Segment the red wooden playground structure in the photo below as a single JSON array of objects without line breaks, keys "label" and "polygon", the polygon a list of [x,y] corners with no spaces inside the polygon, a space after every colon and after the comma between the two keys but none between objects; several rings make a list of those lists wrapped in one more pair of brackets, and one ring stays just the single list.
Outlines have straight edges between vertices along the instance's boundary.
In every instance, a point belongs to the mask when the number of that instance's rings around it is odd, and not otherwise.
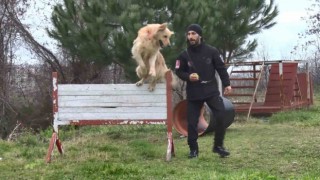
[{"label": "red wooden playground structure", "polygon": [[289,109],[294,109],[303,107],[307,107],[313,104],[313,86],[311,78],[308,71],[308,63],[300,67],[301,61],[260,61],[258,62],[247,62],[234,64],[229,68],[232,68],[230,76],[231,85],[234,89],[232,94],[228,95],[235,107],[235,111],[238,113],[248,113],[248,117],[251,114],[268,114]]}]

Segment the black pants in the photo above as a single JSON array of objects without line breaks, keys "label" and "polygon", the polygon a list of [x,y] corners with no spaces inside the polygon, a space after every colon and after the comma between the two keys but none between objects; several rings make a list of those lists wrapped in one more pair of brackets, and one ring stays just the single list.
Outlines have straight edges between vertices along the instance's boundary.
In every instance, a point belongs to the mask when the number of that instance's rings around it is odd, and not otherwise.
[{"label": "black pants", "polygon": [[226,130],[223,120],[223,113],[225,109],[222,98],[219,96],[215,96],[200,100],[190,100],[188,101],[187,110],[188,132],[188,143],[190,150],[198,150],[198,142],[197,144],[198,134],[197,126],[198,124],[201,109],[206,101],[207,104],[216,118],[216,123],[214,141],[214,146],[223,146],[223,142]]}]

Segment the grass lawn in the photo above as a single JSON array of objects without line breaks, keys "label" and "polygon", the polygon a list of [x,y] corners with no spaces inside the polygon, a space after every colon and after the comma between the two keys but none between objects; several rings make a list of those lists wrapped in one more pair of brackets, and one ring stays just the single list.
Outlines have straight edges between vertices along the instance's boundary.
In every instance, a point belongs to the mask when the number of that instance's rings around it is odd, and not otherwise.
[{"label": "grass lawn", "polygon": [[199,138],[200,157],[196,159],[188,159],[187,156],[189,152],[186,140],[174,130],[174,139],[176,155],[171,162],[165,162],[166,144],[166,127],[162,125],[128,126],[89,126],[76,129],[71,127],[61,128],[60,136],[66,153],[61,157],[55,148],[51,164],[45,164],[45,157],[51,135],[51,129],[36,134],[26,131],[13,141],[0,140],[0,179],[138,179],[227,179],[307,179],[320,179],[320,113],[319,99],[318,95],[316,105],[308,109],[290,112],[278,113],[270,117],[258,118],[253,118],[248,121],[237,121],[228,128],[225,143],[226,148],[230,150],[231,156],[227,158],[220,158],[211,151],[213,138],[212,133]]}]

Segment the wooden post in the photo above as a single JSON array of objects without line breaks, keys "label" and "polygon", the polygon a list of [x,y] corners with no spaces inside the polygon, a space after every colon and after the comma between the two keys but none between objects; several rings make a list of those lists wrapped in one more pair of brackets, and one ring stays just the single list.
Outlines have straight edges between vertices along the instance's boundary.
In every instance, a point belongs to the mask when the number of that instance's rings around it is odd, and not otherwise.
[{"label": "wooden post", "polygon": [[279,63],[279,71],[280,87],[280,97],[281,105],[281,109],[283,109],[284,105],[284,96],[283,92],[284,94],[283,83],[283,64],[281,60]]},{"label": "wooden post", "polygon": [[53,72],[52,75],[52,83],[53,89],[52,93],[53,105],[53,124],[54,124],[53,129],[53,133],[50,142],[46,157],[46,163],[47,163],[51,162],[51,158],[54,147],[56,145],[61,155],[63,152],[63,148],[61,142],[58,138],[58,125],[55,125],[54,123],[57,119],[58,113],[58,77],[57,72]]},{"label": "wooden post", "polygon": [[167,109],[167,122],[166,120],[167,128],[167,134],[168,144],[167,148],[166,161],[170,161],[172,156],[174,156],[174,145],[172,136],[173,116],[172,96],[172,72],[170,71],[169,70],[166,74],[166,85]]},{"label": "wooden post", "polygon": [[[257,83],[255,83],[255,91],[254,89],[253,97],[256,97],[257,89],[258,89],[258,85],[259,85],[262,74],[264,71],[264,62],[263,62],[260,68],[260,72],[259,77]],[[248,122],[251,112],[251,111],[254,101],[256,102],[256,99],[252,98],[252,101],[251,99],[250,105],[247,116],[247,120]]]},{"label": "wooden post", "polygon": [[46,157],[46,163],[52,162],[51,161],[51,157],[55,144],[57,137],[57,133],[55,132],[53,132],[49,145],[49,146]]},{"label": "wooden post", "polygon": [[[53,88],[52,95],[53,111],[53,122],[55,122],[57,120],[58,116],[58,77],[57,72],[53,72],[52,75],[53,80],[52,83]],[[54,131],[58,133],[58,127],[54,125]]]},{"label": "wooden post", "polygon": [[309,63],[306,63],[306,72],[307,78],[306,76],[307,86],[307,99],[309,105],[311,100],[311,95],[310,80]]}]

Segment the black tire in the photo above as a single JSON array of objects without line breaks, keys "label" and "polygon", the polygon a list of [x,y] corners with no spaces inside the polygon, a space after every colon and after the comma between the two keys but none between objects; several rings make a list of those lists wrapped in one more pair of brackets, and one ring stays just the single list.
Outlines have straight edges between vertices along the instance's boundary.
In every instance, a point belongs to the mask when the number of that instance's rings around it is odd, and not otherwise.
[{"label": "black tire", "polygon": [[[221,97],[222,99],[225,107],[224,118],[224,124],[225,128],[228,128],[234,121],[235,116],[235,112],[234,107],[230,100],[222,96]],[[204,134],[215,131],[216,125],[216,118],[214,114],[213,114],[211,110],[208,106],[209,105],[205,104],[206,111],[204,112],[208,113],[206,115],[205,114],[206,120],[208,116],[210,120],[208,123],[209,124],[207,128],[203,134]]]}]

